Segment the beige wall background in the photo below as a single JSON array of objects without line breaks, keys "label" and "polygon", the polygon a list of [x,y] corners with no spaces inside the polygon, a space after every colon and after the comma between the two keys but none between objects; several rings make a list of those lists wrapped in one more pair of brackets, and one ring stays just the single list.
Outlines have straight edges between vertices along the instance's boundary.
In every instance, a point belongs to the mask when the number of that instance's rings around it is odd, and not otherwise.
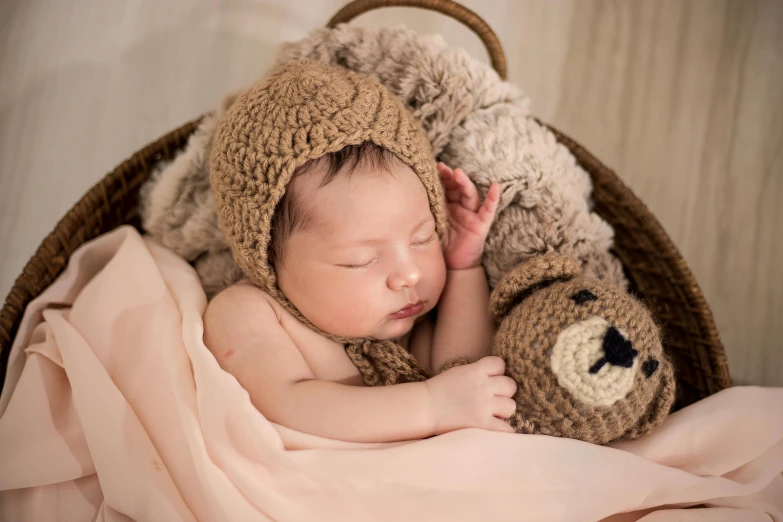
[{"label": "beige wall background", "polygon": [[[714,312],[737,384],[783,385],[783,86],[783,2],[778,0],[617,0],[463,0],[495,29],[507,53],[510,79],[530,95],[534,114],[575,138],[620,175],[658,217],[691,266]],[[247,84],[265,69],[278,42],[298,39],[322,25],[345,3],[339,0],[5,0],[0,3],[0,292],[4,296],[41,240],[72,205],[109,170],[146,143],[212,107],[225,91]],[[353,24],[404,24],[420,32],[438,32],[479,59],[487,59],[481,43],[466,27],[441,15],[409,8],[388,8],[358,17]]]}]

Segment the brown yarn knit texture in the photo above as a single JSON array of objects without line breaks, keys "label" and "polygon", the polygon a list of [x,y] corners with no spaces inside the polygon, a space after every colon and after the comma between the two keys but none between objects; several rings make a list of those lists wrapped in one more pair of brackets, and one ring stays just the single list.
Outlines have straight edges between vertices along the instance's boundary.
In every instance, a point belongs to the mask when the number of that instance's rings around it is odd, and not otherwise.
[{"label": "brown yarn knit texture", "polygon": [[220,226],[226,236],[236,263],[253,282],[276,299],[299,320],[320,334],[346,345],[349,355],[361,372],[367,385],[383,385],[426,379],[426,372],[405,349],[395,342],[340,337],[321,330],[304,317],[279,289],[275,272],[268,260],[272,218],[295,170],[308,161],[368,141],[389,150],[417,174],[425,187],[439,236],[444,242],[448,225],[445,198],[431,147],[418,122],[406,108],[379,82],[341,67],[303,59],[280,67],[242,94],[223,116],[217,127],[210,158],[210,181],[216,204]]},{"label": "brown yarn knit texture", "polygon": [[[661,423],[669,412],[675,397],[674,369],[663,351],[659,331],[648,310],[630,295],[594,279],[576,277],[578,264],[556,255],[548,255],[525,262],[504,278],[492,294],[492,309],[500,323],[493,339],[493,354],[503,358],[507,365],[506,373],[518,382],[518,391],[514,397],[518,410],[509,422],[519,433],[534,433],[573,438],[599,444],[639,437]],[[638,352],[634,368],[617,368],[614,372],[629,378],[629,392],[610,405],[591,405],[578,398],[563,386],[553,369],[553,348],[568,327],[602,320],[619,330]],[[654,368],[649,378],[643,370]],[[520,301],[514,296],[524,296]]]}]

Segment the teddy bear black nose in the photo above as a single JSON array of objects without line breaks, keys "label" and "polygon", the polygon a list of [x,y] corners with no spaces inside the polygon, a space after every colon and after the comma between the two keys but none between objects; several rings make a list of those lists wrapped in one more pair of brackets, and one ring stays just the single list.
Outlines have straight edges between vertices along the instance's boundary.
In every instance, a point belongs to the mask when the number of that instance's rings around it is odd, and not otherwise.
[{"label": "teddy bear black nose", "polygon": [[634,349],[632,343],[628,340],[614,327],[610,326],[607,330],[602,343],[604,353],[604,357],[600,359],[589,369],[589,373],[594,374],[598,372],[606,363],[626,368],[631,368],[633,364],[634,358],[638,355],[638,351]]}]

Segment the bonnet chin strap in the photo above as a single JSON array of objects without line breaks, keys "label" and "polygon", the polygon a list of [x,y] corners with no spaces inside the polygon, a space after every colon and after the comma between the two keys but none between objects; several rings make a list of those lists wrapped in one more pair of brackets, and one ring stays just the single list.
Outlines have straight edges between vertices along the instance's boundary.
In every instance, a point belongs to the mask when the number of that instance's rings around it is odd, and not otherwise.
[{"label": "bonnet chin strap", "polygon": [[389,340],[377,340],[363,339],[345,345],[346,352],[351,360],[361,373],[367,386],[384,386],[409,382],[419,382],[427,380],[429,376],[426,371],[411,354],[399,344]]},{"label": "bonnet chin strap", "polygon": [[[374,340],[365,339],[345,345],[346,352],[353,363],[360,371],[367,386],[384,386],[409,382],[420,382],[426,380],[431,376],[406,349],[399,344],[389,340]],[[446,363],[438,369],[435,374],[439,374],[453,367],[471,363],[466,358],[461,357]]]}]

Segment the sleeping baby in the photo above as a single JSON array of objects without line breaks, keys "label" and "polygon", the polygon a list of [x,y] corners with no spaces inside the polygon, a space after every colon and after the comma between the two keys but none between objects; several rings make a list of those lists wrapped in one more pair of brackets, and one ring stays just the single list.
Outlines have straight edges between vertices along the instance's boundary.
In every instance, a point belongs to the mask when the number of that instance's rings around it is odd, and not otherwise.
[{"label": "sleeping baby", "polygon": [[[204,341],[223,369],[232,374],[248,393],[253,405],[269,420],[299,431],[344,441],[381,442],[420,439],[466,427],[514,432],[504,420],[514,413],[516,384],[505,372],[504,360],[489,355],[494,324],[489,312],[489,288],[481,263],[484,242],[499,202],[499,186],[493,183],[484,202],[465,172],[435,163],[429,143],[412,115],[379,82],[342,68],[312,61],[300,61],[282,67],[240,96],[221,120],[212,145],[210,172],[220,223],[245,278],[217,295],[208,305],[204,318]],[[376,340],[403,347],[432,378],[386,386],[366,386],[357,364],[346,353],[347,344]],[[436,372],[445,364],[460,357],[471,363]]]}]

